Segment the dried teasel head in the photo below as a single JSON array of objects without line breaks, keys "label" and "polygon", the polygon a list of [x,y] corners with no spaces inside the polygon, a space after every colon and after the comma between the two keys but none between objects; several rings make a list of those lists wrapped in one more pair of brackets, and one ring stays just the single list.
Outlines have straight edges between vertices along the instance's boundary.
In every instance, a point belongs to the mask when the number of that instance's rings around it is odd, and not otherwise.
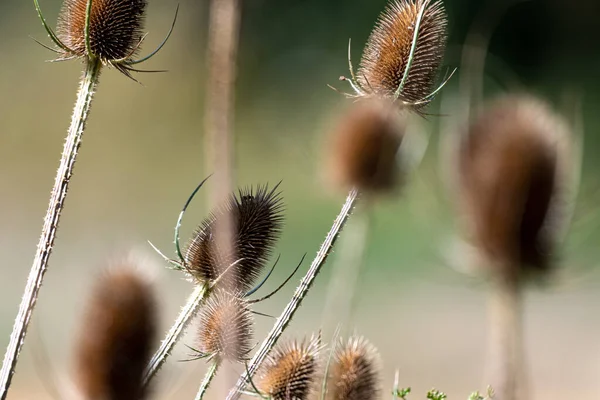
[{"label": "dried teasel head", "polygon": [[303,400],[308,399],[314,389],[317,378],[319,352],[322,348],[320,336],[312,336],[308,341],[298,342],[294,341],[275,348],[265,361],[262,367],[257,387],[262,394],[274,400],[288,400],[292,399]]},{"label": "dried teasel head", "polygon": [[81,323],[81,329],[76,346],[76,373],[78,385],[85,399],[140,400],[147,398],[147,392],[142,386],[143,373],[150,358],[157,327],[157,319],[154,295],[146,279],[135,272],[134,268],[124,265],[100,278],[93,289],[85,314]]},{"label": "dried teasel head", "polygon": [[349,52],[350,78],[343,77],[340,79],[349,81],[356,94],[349,97],[383,97],[398,100],[407,107],[417,111],[426,106],[446,83],[449,77],[434,91],[434,85],[441,65],[447,39],[447,17],[441,0],[392,0],[380,17],[365,47],[357,74],[354,74]]},{"label": "dried teasel head", "polygon": [[224,290],[220,289],[211,294],[199,313],[198,341],[199,345],[197,349],[201,354],[210,357],[217,357],[223,360],[242,362],[246,359],[252,348],[253,319],[249,305],[241,293],[232,294]]},{"label": "dried teasel head", "polygon": [[[283,208],[282,199],[277,187],[270,189],[266,186],[259,186],[255,189],[251,187],[239,190],[237,195],[232,195],[227,203],[207,217],[196,230],[188,244],[184,257],[187,270],[196,279],[201,282],[208,282],[213,281],[225,271],[231,271],[236,278],[236,290],[244,291],[250,289],[263,269],[281,232],[283,221]],[[232,250],[235,254],[224,254],[222,250],[218,248],[214,232],[219,220],[228,213],[234,226]],[[226,269],[232,265],[231,270]]]},{"label": "dried teasel head", "polygon": [[534,97],[522,95],[509,95],[497,100],[484,110],[470,125],[459,148],[458,166],[461,204],[466,216],[472,240],[495,268],[491,271],[501,278],[515,280],[524,276],[548,271],[555,248],[555,234],[559,228],[564,198],[562,192],[566,185],[568,152],[571,135],[567,122],[542,101]]},{"label": "dried teasel head", "polygon": [[380,389],[380,362],[378,353],[375,347],[371,344],[363,337],[356,336],[351,338],[346,342],[340,340],[335,349],[334,358],[330,373],[328,387],[327,398],[331,400],[367,400],[379,398]]},{"label": "dried teasel head", "polygon": [[344,189],[355,187],[365,193],[381,193],[388,192],[397,187],[401,179],[401,172],[397,162],[397,156],[405,133],[406,123],[404,116],[399,115],[397,111],[389,101],[369,99],[355,103],[349,111],[344,114],[340,122],[332,132],[329,145],[327,149],[327,171],[329,179],[333,184]]},{"label": "dried teasel head", "polygon": [[161,44],[150,54],[140,59],[133,59],[146,35],[142,33],[147,0],[65,0],[59,15],[56,34],[50,27],[43,16],[38,0],[34,0],[38,15],[46,31],[56,47],[55,49],[42,44],[46,48],[59,54],[56,61],[60,61],[81,58],[88,61],[113,66],[131,79],[131,72],[140,72],[133,66],[143,63],[159,52],[168,40],[173,30],[177,13],[170,30]]}]

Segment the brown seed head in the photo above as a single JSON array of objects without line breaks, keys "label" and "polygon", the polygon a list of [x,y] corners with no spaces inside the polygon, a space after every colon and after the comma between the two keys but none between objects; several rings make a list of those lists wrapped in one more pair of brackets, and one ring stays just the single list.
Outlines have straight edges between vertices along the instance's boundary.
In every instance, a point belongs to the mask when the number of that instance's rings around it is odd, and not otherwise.
[{"label": "brown seed head", "polygon": [[474,242],[498,268],[501,278],[516,280],[524,273],[547,271],[553,250],[554,242],[552,226],[557,215],[556,199],[560,198],[561,180],[564,175],[562,160],[565,140],[569,140],[570,134],[567,123],[543,102],[532,97],[512,95],[499,99],[481,113],[469,127],[461,145],[459,155],[459,169],[462,201],[470,226]]},{"label": "brown seed head", "polygon": [[309,398],[317,378],[318,358],[321,347],[320,336],[312,336],[310,340],[299,343],[294,341],[274,349],[271,355],[264,362],[258,385],[260,391],[274,400],[304,400]]},{"label": "brown seed head", "polygon": [[328,399],[333,400],[369,400],[379,398],[380,388],[380,375],[379,356],[375,347],[362,337],[352,337],[346,342],[340,341],[336,349],[334,357],[334,361],[329,379],[328,394]]},{"label": "brown seed head", "polygon": [[[255,189],[251,188],[241,189],[237,196],[233,195],[225,205],[213,213],[197,228],[187,246],[185,258],[189,272],[198,280],[202,282],[214,280],[233,263],[240,260],[231,270],[235,275],[238,287],[234,289],[244,291],[250,289],[264,267],[281,232],[283,221],[282,213],[283,209],[282,200],[276,189],[269,190],[267,186],[260,186]],[[224,254],[217,246],[214,232],[220,218],[229,212],[235,228],[233,236],[233,248],[234,254]]]},{"label": "brown seed head", "polygon": [[150,358],[157,325],[155,300],[149,284],[131,269],[122,267],[109,273],[98,281],[92,291],[91,299],[87,305],[87,311],[83,319],[75,353],[76,357],[77,379],[85,399],[130,400],[141,400],[146,398],[147,394],[142,385],[143,372]]},{"label": "brown seed head", "polygon": [[413,43],[415,28],[420,11],[424,6],[424,11],[419,28],[414,55],[407,79],[401,92],[399,99],[410,103],[422,100],[431,94],[442,60],[446,42],[447,30],[447,18],[441,0],[393,0],[382,13],[370,37],[364,50],[357,76],[358,81],[363,90],[369,93],[387,97],[393,96],[400,84],[409,63],[409,57]]},{"label": "brown seed head", "polygon": [[[91,53],[105,63],[130,57],[135,53],[142,37],[142,33],[145,9],[147,4],[147,0],[93,0],[89,21],[89,36]],[[88,0],[65,0],[58,21],[57,32],[59,39],[78,57],[92,56],[87,54],[85,38],[86,15]]]},{"label": "brown seed head", "polygon": [[397,156],[405,131],[405,121],[393,107],[391,103],[370,99],[357,102],[342,118],[340,122],[332,134],[328,148],[327,155],[328,166],[327,171],[331,182],[344,189],[355,187],[363,191],[374,193],[389,192],[399,184],[400,178],[400,171],[397,164]]},{"label": "brown seed head", "polygon": [[198,333],[199,351],[204,354],[215,356],[225,360],[242,362],[252,349],[253,318],[248,304],[243,298],[242,294],[231,294],[224,290],[218,290],[212,293],[199,313],[199,328]]}]

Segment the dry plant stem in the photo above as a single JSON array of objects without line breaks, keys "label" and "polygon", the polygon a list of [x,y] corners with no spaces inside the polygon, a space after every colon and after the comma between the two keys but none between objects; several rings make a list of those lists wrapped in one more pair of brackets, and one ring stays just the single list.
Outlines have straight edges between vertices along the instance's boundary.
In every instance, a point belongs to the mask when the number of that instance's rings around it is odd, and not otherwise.
[{"label": "dry plant stem", "polygon": [[206,392],[211,383],[213,379],[216,375],[220,365],[220,361],[215,359],[210,365],[207,371],[199,389],[195,398],[195,400],[201,400]]},{"label": "dry plant stem", "polygon": [[522,343],[523,317],[523,297],[521,284],[513,280],[493,281],[489,293],[488,316],[489,320],[488,333],[490,339],[489,348],[489,382],[495,390],[498,399],[505,400],[522,400],[523,382],[522,375],[524,371],[523,364],[523,347]]},{"label": "dry plant stem", "polygon": [[[236,75],[236,62],[239,38],[240,8],[237,0],[211,0],[209,19],[208,50],[208,70],[207,95],[205,117],[206,143],[205,147],[208,170],[214,173],[212,189],[209,193],[209,208],[214,209],[227,202],[228,197],[232,191],[233,173],[233,156],[232,136],[234,116],[234,91]],[[231,213],[224,213],[215,226],[215,232],[217,247],[225,254],[234,254],[233,243],[234,226]],[[224,283],[230,287],[234,286],[237,281],[236,270],[232,269],[227,275]],[[226,383],[220,392],[224,395],[235,379],[235,376],[229,376],[231,383]],[[227,380],[229,374],[224,374],[224,379]],[[237,343],[231,343],[232,347]]]},{"label": "dry plant stem", "polygon": [[22,348],[31,318],[48,264],[67,192],[85,127],[89,114],[94,93],[102,65],[98,59],[88,59],[81,83],[61,159],[50,198],[49,203],[35,257],[32,265],[18,313],[14,325],[0,374],[0,399],[5,399],[15,370],[19,354]]},{"label": "dry plant stem", "polygon": [[227,400],[238,400],[242,393],[239,391],[243,390],[248,382],[248,378],[254,375],[268,354],[275,345],[293,317],[314,281],[321,268],[326,262],[327,258],[339,236],[341,230],[350,216],[358,197],[358,191],[354,189],[349,193],[343,206],[319,250],[308,271],[301,281],[292,298],[283,311],[275,323],[272,329],[255,354],[248,366],[247,371],[244,371],[238,380],[236,386],[228,393]]},{"label": "dry plant stem", "polygon": [[208,291],[205,285],[197,285],[184,307],[182,309],[178,317],[166,336],[157,352],[153,356],[149,363],[144,376],[144,386],[147,386],[151,380],[160,369],[168,357],[178,341],[184,333],[186,328],[196,314],[200,306],[207,295]]},{"label": "dry plant stem", "polygon": [[326,336],[340,325],[342,333],[348,328],[357,305],[356,286],[366,254],[366,250],[370,226],[370,214],[367,209],[357,212],[347,227],[344,235],[336,249],[337,256],[334,261],[332,273],[327,291],[327,295],[322,322],[323,332]]}]

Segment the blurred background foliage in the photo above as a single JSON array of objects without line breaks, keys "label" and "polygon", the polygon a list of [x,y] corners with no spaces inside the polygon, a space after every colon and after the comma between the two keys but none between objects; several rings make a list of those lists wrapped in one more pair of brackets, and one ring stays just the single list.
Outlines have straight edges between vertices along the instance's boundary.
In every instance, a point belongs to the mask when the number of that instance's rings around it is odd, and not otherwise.
[{"label": "blurred background foliage", "polygon": [[[146,52],[159,43],[168,28],[178,3],[181,12],[171,41],[146,67],[150,69],[168,69],[169,73],[138,75],[142,86],[111,70],[103,73],[76,170],[48,274],[14,386],[13,399],[49,398],[46,383],[72,369],[70,346],[76,332],[76,320],[89,285],[108,263],[128,255],[139,259],[156,274],[162,302],[164,326],[169,325],[191,288],[177,273],[166,270],[145,241],[150,240],[170,255],[172,251],[172,229],[180,207],[197,182],[211,172],[203,170],[203,111],[206,68],[205,53],[208,0],[150,0],[146,29],[151,33],[143,46]],[[236,180],[241,185],[281,181],[287,209],[286,229],[277,251],[283,255],[275,278],[282,278],[305,252],[313,256],[343,200],[324,187],[321,172],[322,140],[346,100],[326,86],[327,82],[345,90],[338,77],[347,73],[347,41],[351,36],[355,65],[372,26],[387,0],[249,0],[244,2],[237,81],[235,134]],[[584,166],[575,229],[564,249],[560,267],[570,270],[567,282],[533,292],[527,305],[526,330],[533,399],[597,398],[600,393],[599,280],[595,274],[598,230],[595,209],[598,199],[598,139],[600,94],[598,36],[600,3],[593,0],[530,0],[511,7],[494,30],[492,21],[482,23],[493,32],[489,69],[517,78],[524,87],[547,98],[560,110],[570,110],[564,94],[580,95],[585,132]],[[465,398],[470,391],[484,387],[482,369],[485,359],[484,305],[481,285],[453,271],[444,260],[444,249],[455,230],[441,180],[437,138],[449,116],[430,117],[420,121],[432,136],[423,164],[402,195],[376,205],[374,230],[361,283],[361,302],[354,321],[358,331],[371,338],[385,356],[386,384],[391,384],[394,368],[401,368],[401,384],[420,394],[434,385],[456,398]],[[44,63],[54,55],[33,42],[28,36],[47,42],[31,1],[3,0],[0,4],[0,220],[0,348],[6,344],[29,269],[71,111],[81,67],[78,62]],[[451,28],[445,66],[458,66],[467,31],[485,4],[475,0],[445,0]],[[302,334],[318,329],[330,269],[325,268],[288,334]],[[161,393],[192,397],[204,365],[173,363],[163,374]],[[206,213],[202,197],[190,208],[183,231],[188,235]],[[277,316],[294,288],[291,284],[260,310]],[[62,1],[44,0],[41,4],[48,21],[55,21]],[[488,75],[485,86],[496,92],[501,78]],[[271,327],[270,319],[258,320],[258,338]],[[454,78],[441,97],[451,96],[459,86]],[[434,101],[429,112],[438,114],[440,100]],[[185,359],[185,349],[175,356]]]}]

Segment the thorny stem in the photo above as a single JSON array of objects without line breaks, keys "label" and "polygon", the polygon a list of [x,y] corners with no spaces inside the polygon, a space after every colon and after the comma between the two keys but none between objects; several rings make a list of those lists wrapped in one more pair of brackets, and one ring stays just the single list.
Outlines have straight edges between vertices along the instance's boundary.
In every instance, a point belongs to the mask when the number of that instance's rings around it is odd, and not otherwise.
[{"label": "thorny stem", "polygon": [[216,375],[220,365],[220,360],[216,359],[211,363],[205,375],[195,398],[195,400],[201,400],[213,379]]},{"label": "thorny stem", "polygon": [[144,377],[143,385],[147,386],[151,380],[161,368],[170,354],[176,344],[185,331],[186,328],[198,311],[200,306],[208,293],[206,285],[197,285],[184,306],[175,322],[167,334],[160,347],[150,361],[146,369]]},{"label": "thorny stem", "polygon": [[246,371],[242,373],[235,386],[228,394],[227,400],[236,400],[240,397],[249,377],[254,375],[268,354],[275,345],[298,309],[311,286],[315,278],[326,261],[328,256],[337,240],[342,229],[349,217],[358,197],[358,190],[352,189],[348,195],[344,204],[319,250],[308,271],[301,281],[292,298],[283,311],[275,323],[272,329],[250,362]]},{"label": "thorny stem", "polygon": [[523,323],[523,299],[522,286],[518,281],[505,279],[492,282],[489,294],[489,321],[488,330],[489,341],[489,380],[494,388],[498,398],[504,400],[524,400],[523,357],[522,337]]},{"label": "thorny stem", "polygon": [[6,399],[8,391],[25,338],[31,318],[48,264],[57,231],[61,213],[64,206],[70,180],[72,176],[77,154],[80,146],[83,134],[101,69],[101,62],[96,59],[88,59],[82,79],[61,159],[49,201],[48,209],[45,217],[41,235],[22,299],[0,373],[0,400]]},{"label": "thorny stem", "polygon": [[340,326],[342,331],[346,330],[351,321],[357,305],[356,286],[365,258],[370,225],[370,215],[369,210],[360,210],[346,228],[346,232],[337,247],[337,256],[334,262],[326,299],[322,322],[323,329],[333,328],[330,323],[333,321]]}]

